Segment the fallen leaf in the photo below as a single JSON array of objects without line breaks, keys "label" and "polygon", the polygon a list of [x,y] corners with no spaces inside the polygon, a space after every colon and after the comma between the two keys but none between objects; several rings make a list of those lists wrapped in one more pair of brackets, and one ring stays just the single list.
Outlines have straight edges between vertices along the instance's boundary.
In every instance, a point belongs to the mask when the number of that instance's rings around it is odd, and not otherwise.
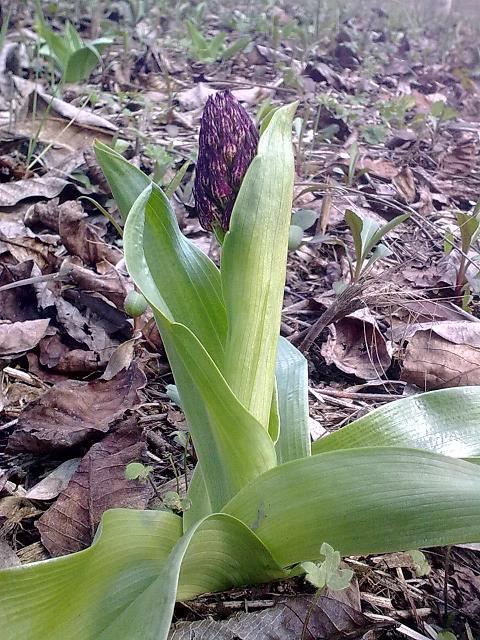
[{"label": "fallen leaf", "polygon": [[367,380],[376,379],[382,376],[391,364],[391,348],[379,329],[375,320],[368,310],[362,309],[352,313],[330,326],[330,334],[326,342],[322,346],[321,352],[327,363],[334,364],[341,370],[345,372]]},{"label": "fallen leaf", "polygon": [[25,498],[36,500],[52,500],[58,496],[67,486],[70,480],[77,469],[81,459],[79,458],[74,458],[64,462],[55,469],[39,482],[26,492]]},{"label": "fallen leaf", "polygon": [[102,441],[94,445],[82,460],[66,488],[55,502],[39,519],[36,524],[40,532],[42,543],[53,556],[65,555],[85,548],[90,545],[102,515],[108,509],[119,507],[138,509],[144,509],[153,493],[150,483],[139,480],[126,480],[125,475],[125,468],[129,463],[140,460],[145,453],[146,447],[141,427],[130,421],[120,429],[110,434]]},{"label": "fallen leaf", "polygon": [[321,596],[315,605],[311,596],[297,596],[280,600],[268,608],[256,613],[238,613],[225,620],[217,621],[209,617],[201,621],[189,622],[181,622],[173,626],[168,640],[190,640],[193,636],[197,640],[249,640],[253,637],[257,640],[297,640],[303,636],[303,627],[305,619],[312,609],[305,638],[322,638],[322,640],[330,640],[349,637],[354,634],[359,634],[373,628],[378,625],[362,614],[360,610],[338,600],[336,594]]},{"label": "fallen leaf", "polygon": [[14,551],[10,546],[5,540],[0,539],[0,569],[18,566],[21,564],[20,560]]},{"label": "fallen leaf", "polygon": [[409,341],[404,351],[401,379],[408,383],[415,384],[423,390],[437,389],[469,385],[480,385],[480,323],[460,321],[418,324],[406,329],[405,338]]},{"label": "fallen leaf", "polygon": [[21,286],[1,291],[3,286],[31,277],[34,262],[30,260],[14,265],[5,264],[0,266],[0,319],[7,320],[13,322],[37,319],[38,315],[34,289],[30,286]]},{"label": "fallen leaf", "polygon": [[49,199],[53,198],[59,195],[68,183],[68,181],[56,175],[44,174],[46,175],[0,184],[0,202],[3,207],[12,207],[22,200],[33,197],[39,197]]},{"label": "fallen leaf", "polygon": [[49,324],[49,319],[40,319],[28,321],[9,323],[0,323],[0,357],[26,352],[35,347],[46,334]]},{"label": "fallen leaf", "polygon": [[393,183],[398,193],[406,203],[413,203],[416,199],[416,188],[414,176],[409,166],[404,166],[393,178]]},{"label": "fallen leaf", "polygon": [[104,242],[95,228],[84,220],[83,209],[76,203],[69,203],[69,208],[60,206],[59,227],[59,232],[62,242],[70,254],[80,257],[84,263],[93,266],[104,260],[113,264],[119,262],[122,257],[122,253],[117,249],[108,245]]},{"label": "fallen leaf", "polygon": [[14,431],[9,439],[7,448],[11,452],[48,453],[65,450],[75,446],[85,445],[109,430],[114,421],[118,420],[126,410],[131,410],[138,405],[138,392],[146,383],[145,375],[135,363],[127,370],[123,371],[110,381],[99,380],[86,383],[73,380],[64,381],[57,384],[36,401],[30,404],[20,416]]}]

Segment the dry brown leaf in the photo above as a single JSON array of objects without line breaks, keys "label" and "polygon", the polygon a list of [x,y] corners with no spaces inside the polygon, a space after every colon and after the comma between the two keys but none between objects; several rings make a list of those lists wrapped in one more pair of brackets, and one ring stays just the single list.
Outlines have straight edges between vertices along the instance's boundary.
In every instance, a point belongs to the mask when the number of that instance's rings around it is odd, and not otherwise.
[{"label": "dry brown leaf", "polygon": [[416,188],[414,176],[409,166],[405,166],[393,178],[393,183],[398,193],[403,200],[408,203],[413,203],[416,199]]},{"label": "dry brown leaf", "polygon": [[41,534],[42,543],[53,556],[65,555],[85,548],[90,545],[102,515],[107,509],[118,507],[144,509],[152,495],[153,490],[149,482],[138,480],[126,480],[125,475],[125,468],[129,463],[140,460],[145,453],[146,447],[142,434],[142,428],[130,421],[120,429],[110,434],[101,442],[94,445],[82,460],[66,488],[55,503],[39,519],[36,524]]},{"label": "dry brown leaf", "polygon": [[[38,317],[37,306],[34,289],[30,286],[20,286],[8,290],[0,291],[0,319],[7,320],[13,322],[37,319]],[[0,265],[0,287],[31,277],[34,262],[30,260],[16,265]]]},{"label": "dry brown leaf", "polygon": [[71,478],[79,466],[81,458],[74,458],[64,462],[60,465],[25,493],[25,497],[32,500],[52,500],[58,496],[67,486]]},{"label": "dry brown leaf", "polygon": [[349,315],[330,326],[331,333],[326,342],[322,347],[321,353],[328,364],[335,364],[340,370],[366,380],[377,379],[382,376],[391,364],[391,348],[378,328],[375,320],[368,310],[361,309]]},{"label": "dry brown leaf", "polygon": [[29,178],[12,182],[4,183],[0,183],[0,201],[3,207],[12,207],[25,198],[38,197],[49,199],[53,198],[59,195],[68,183],[68,181],[56,175],[49,175],[47,174],[42,176]]},{"label": "dry brown leaf", "polygon": [[27,408],[20,416],[14,431],[8,442],[8,451],[13,452],[46,453],[64,450],[91,442],[108,431],[113,422],[121,417],[125,411],[134,408],[138,403],[138,392],[146,383],[145,375],[135,363],[127,370],[123,371],[110,381],[99,380],[87,383],[71,380],[60,382]]},{"label": "dry brown leaf", "polygon": [[433,323],[422,329],[422,325],[416,327],[415,334],[408,338],[408,344],[405,350],[401,379],[425,390],[480,384],[480,324],[460,322],[446,322],[437,324]]},{"label": "dry brown leaf", "polygon": [[40,319],[21,322],[7,323],[0,323],[0,357],[16,354],[19,354],[34,348],[45,335],[49,325],[49,319]]},{"label": "dry brown leaf", "polygon": [[172,627],[169,640],[190,640],[193,636],[197,640],[251,640],[297,640],[302,637],[304,621],[313,606],[305,638],[321,638],[327,640],[350,637],[359,637],[364,632],[376,626],[370,619],[363,615],[359,607],[350,605],[340,600],[342,592],[338,594],[332,593],[320,597],[318,602],[314,605],[311,596],[297,596],[272,602],[272,606],[259,612],[239,613],[222,621],[216,621],[209,617],[201,621],[193,622],[181,622]]}]

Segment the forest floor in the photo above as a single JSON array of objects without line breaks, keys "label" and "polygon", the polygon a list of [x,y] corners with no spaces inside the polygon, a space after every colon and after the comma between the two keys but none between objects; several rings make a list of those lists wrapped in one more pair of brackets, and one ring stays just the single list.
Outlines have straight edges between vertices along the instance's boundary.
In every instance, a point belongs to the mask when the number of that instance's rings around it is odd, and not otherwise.
[{"label": "forest floor", "polygon": [[[189,164],[172,200],[183,232],[216,260],[218,252],[195,215],[192,191],[200,116],[208,96],[228,87],[257,120],[272,106],[300,100],[294,127],[296,170],[294,214],[305,228],[302,243],[290,253],[281,332],[308,356],[312,438],[317,438],[386,403],[427,390],[480,383],[479,260],[477,201],[480,195],[480,56],[468,20],[418,22],[373,9],[359,15],[318,13],[286,3],[274,9],[240,0],[233,9],[210,2],[166,8],[160,3],[112,3],[111,8],[82,15],[76,3],[62,2],[45,20],[61,33],[68,16],[85,41],[106,37],[99,63],[84,77],[68,83],[42,50],[32,2],[21,3],[2,19],[8,26],[0,37],[0,566],[9,566],[81,550],[90,544],[103,511],[116,506],[143,508],[164,504],[177,510],[193,458],[184,417],[168,390],[172,378],[159,335],[148,314],[131,322],[122,305],[132,285],[124,266],[121,237],[93,200],[119,222],[118,211],[91,148],[95,138],[113,146],[165,187],[187,160]],[[344,595],[323,599],[314,616],[316,633],[303,631],[304,638],[480,638],[480,551],[472,546],[425,550],[422,562],[405,553],[345,560],[356,573],[355,583]],[[171,638],[214,637],[299,638],[292,621],[306,615],[311,591],[301,578],[286,583],[210,596],[176,607],[176,619],[183,621]],[[353,238],[345,219],[345,210],[380,226],[407,212],[411,216],[390,230],[383,244],[388,248],[371,269],[352,282]],[[139,460],[152,467],[151,482],[125,480],[124,466]],[[476,222],[469,239],[462,226],[466,213]],[[273,620],[282,633],[271,635]]]}]

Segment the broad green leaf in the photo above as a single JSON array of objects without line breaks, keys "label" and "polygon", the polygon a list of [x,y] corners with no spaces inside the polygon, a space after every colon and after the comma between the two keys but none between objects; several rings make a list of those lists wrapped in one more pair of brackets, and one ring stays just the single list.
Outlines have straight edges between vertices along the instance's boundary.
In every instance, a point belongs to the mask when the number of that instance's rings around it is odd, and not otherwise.
[{"label": "broad green leaf", "polygon": [[307,362],[303,354],[285,339],[280,336],[278,344],[276,375],[278,400],[280,419],[280,434],[275,446],[279,463],[287,462],[294,459],[310,456],[310,441],[308,403],[308,371]]},{"label": "broad green leaf", "polygon": [[[141,227],[145,223],[145,234],[140,237],[135,250],[139,256],[145,252],[146,264],[141,268],[148,269],[154,281],[155,303],[169,318],[186,325],[200,340],[217,364],[221,364],[223,357],[223,346],[226,336],[226,316],[221,291],[220,273],[212,261],[197,247],[181,233],[174,213],[168,200],[159,187],[153,184],[148,177],[111,149],[100,143],[96,143],[96,155],[110,185],[118,206],[123,209],[125,220],[136,199],[143,193],[142,199],[137,202],[137,208],[146,208],[145,222],[142,215]],[[140,281],[143,276],[136,269],[136,276]],[[125,246],[130,240],[124,236]],[[150,186],[151,194],[147,193]]]},{"label": "broad green leaf", "polygon": [[84,551],[47,561],[0,571],[0,622],[2,640],[97,640],[101,637],[113,640],[130,636],[109,635],[109,630],[116,620],[155,580],[161,571],[170,553],[182,534],[181,518],[165,511],[139,511],[123,509],[109,511],[104,514],[101,527],[92,546]]},{"label": "broad green leaf", "polygon": [[[167,198],[158,186],[152,185],[150,194],[146,192],[134,206],[144,210],[137,219],[144,215],[145,230],[142,237],[145,259],[154,282],[168,309],[167,317],[187,326],[197,337],[218,366],[222,366],[224,345],[226,337],[226,316],[221,291],[220,275],[218,269],[208,257],[180,232],[175,215]],[[131,241],[126,235],[123,240],[126,246]],[[136,283],[141,289],[141,281]],[[165,313],[165,307],[160,310]]]},{"label": "broad green leaf", "polygon": [[64,73],[63,80],[67,83],[75,83],[89,78],[94,69],[98,67],[101,62],[101,57],[97,50],[92,45],[85,45],[70,55]]},{"label": "broad green leaf", "polygon": [[63,37],[64,40],[71,53],[72,53],[82,48],[84,45],[78,33],[70,21],[67,21]]},{"label": "broad green leaf", "polygon": [[98,636],[98,640],[116,640],[123,638],[130,640],[167,640],[175,600],[187,600],[205,592],[218,591],[235,586],[249,585],[280,578],[288,575],[276,562],[269,552],[251,530],[239,521],[224,514],[214,514],[199,522],[180,538],[164,564],[156,580],[148,586],[130,606],[121,612],[105,633]]},{"label": "broad green leaf", "polygon": [[218,513],[201,521],[181,537],[181,519],[169,512],[117,509],[107,512],[103,517],[101,530],[93,545],[85,551],[48,561],[0,571],[0,622],[2,626],[2,640],[121,640],[167,640],[175,599],[187,600],[201,593],[276,579],[287,575],[252,531],[237,519]]},{"label": "broad green leaf", "polygon": [[[147,226],[149,219],[158,215],[162,200],[157,200],[161,191],[153,184],[141,194],[130,211],[124,230],[125,258],[128,270],[138,287],[152,307],[172,369],[182,404],[201,466],[203,476],[213,510],[218,511],[243,486],[276,463],[276,455],[273,443],[268,434],[234,395],[216,365],[191,329],[175,321],[157,287],[148,259],[147,244],[152,239],[146,236],[152,234],[155,225]],[[164,225],[163,234],[169,238],[168,225]],[[185,261],[186,272],[195,265]],[[177,292],[179,298],[183,293],[179,286]]]},{"label": "broad green leaf", "polygon": [[227,61],[231,59],[238,53],[242,51],[250,42],[250,37],[245,36],[238,39],[231,45],[225,48],[221,56],[222,61]]},{"label": "broad green leaf", "polygon": [[201,469],[200,464],[197,464],[193,472],[188,488],[187,497],[190,502],[190,508],[183,513],[183,528],[184,532],[197,522],[213,512],[212,507]]},{"label": "broad green leaf", "polygon": [[221,274],[228,321],[228,331],[225,352],[225,376],[236,396],[266,429],[268,426],[275,372],[277,344],[286,270],[286,261],[293,191],[294,162],[291,139],[292,118],[296,108],[296,104],[278,109],[259,142],[258,153],[251,164],[244,179],[233,210],[230,226],[223,245]]},{"label": "broad green leaf", "polygon": [[378,408],[337,431],[312,443],[312,454],[341,449],[382,446],[418,448],[457,458],[467,458],[480,456],[480,387],[473,386],[428,392],[393,402]]},{"label": "broad green leaf", "polygon": [[107,180],[123,220],[125,221],[133,204],[138,197],[152,182],[142,171],[130,163],[112,148],[97,140],[94,145],[95,154],[98,162]]},{"label": "broad green leaf", "polygon": [[480,541],[480,467],[471,463],[414,449],[380,447],[333,451],[286,463],[267,472],[253,484],[243,489],[224,509],[250,526],[283,566],[318,558],[320,544],[326,540],[343,555],[359,555]]}]

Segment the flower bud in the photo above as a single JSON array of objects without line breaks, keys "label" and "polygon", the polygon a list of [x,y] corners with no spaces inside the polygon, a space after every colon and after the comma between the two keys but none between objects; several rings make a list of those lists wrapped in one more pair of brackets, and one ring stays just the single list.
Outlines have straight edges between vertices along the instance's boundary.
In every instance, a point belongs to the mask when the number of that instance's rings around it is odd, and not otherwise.
[{"label": "flower bud", "polygon": [[195,204],[200,223],[204,229],[212,231],[216,226],[227,232],[235,200],[246,172],[256,153],[259,139],[259,134],[251,118],[230,91],[226,90],[209,97],[206,104],[201,121],[199,139],[199,149],[194,188]]}]

